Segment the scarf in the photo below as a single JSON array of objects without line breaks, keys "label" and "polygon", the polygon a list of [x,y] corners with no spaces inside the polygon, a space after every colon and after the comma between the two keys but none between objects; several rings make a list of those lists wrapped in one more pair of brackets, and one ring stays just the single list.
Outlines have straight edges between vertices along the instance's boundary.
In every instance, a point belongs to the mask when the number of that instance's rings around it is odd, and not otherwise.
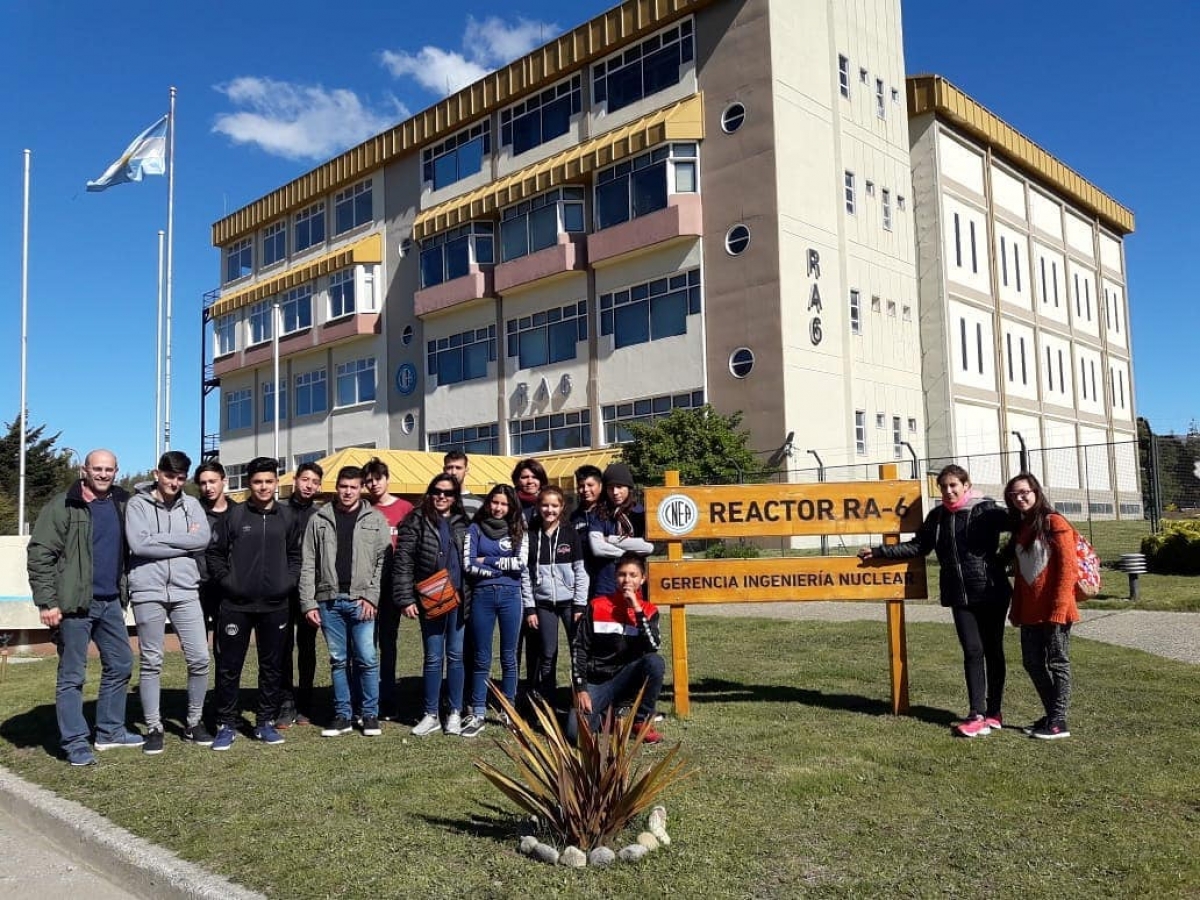
[{"label": "scarf", "polygon": [[483,534],[487,537],[493,540],[500,540],[509,535],[509,524],[504,520],[488,516],[484,516],[476,523]]},{"label": "scarf", "polygon": [[982,499],[982,494],[974,488],[970,488],[967,492],[962,495],[956,502],[952,503],[943,500],[942,504],[944,508],[953,513],[961,510],[976,501]]},{"label": "scarf", "polygon": [[528,493],[521,490],[517,490],[517,496],[522,506],[525,507],[535,508],[537,503],[538,493]]}]

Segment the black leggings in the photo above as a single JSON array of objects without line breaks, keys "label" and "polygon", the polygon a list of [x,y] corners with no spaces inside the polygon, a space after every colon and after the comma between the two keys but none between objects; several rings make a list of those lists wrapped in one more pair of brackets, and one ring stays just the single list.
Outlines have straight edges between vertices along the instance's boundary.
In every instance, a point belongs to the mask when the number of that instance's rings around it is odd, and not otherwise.
[{"label": "black leggings", "polygon": [[953,619],[963,653],[964,670],[967,683],[970,715],[1000,716],[1006,675],[1003,641],[1008,607],[1007,603],[986,602],[952,607]]}]

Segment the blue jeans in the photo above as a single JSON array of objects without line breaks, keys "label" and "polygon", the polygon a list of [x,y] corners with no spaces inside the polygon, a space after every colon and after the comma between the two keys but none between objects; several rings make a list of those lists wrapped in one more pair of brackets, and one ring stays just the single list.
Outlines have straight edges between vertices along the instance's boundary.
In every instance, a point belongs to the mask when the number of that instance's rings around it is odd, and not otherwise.
[{"label": "blue jeans", "polygon": [[[591,703],[592,712],[589,716],[589,725],[593,733],[599,733],[609,710],[623,701],[631,701],[646,683],[641,702],[635,714],[635,722],[640,723],[649,721],[653,718],[658,697],[661,692],[665,670],[665,662],[658,653],[647,653],[641,657],[627,664],[611,680],[601,683],[588,683],[587,690]],[[577,710],[573,708],[568,719],[568,736],[572,741],[577,737]]]},{"label": "blue jeans", "polygon": [[329,651],[334,699],[334,715],[350,719],[353,714],[353,702],[349,670],[349,653],[353,653],[355,676],[357,680],[357,692],[361,697],[361,716],[366,717],[378,717],[378,665],[374,647],[375,621],[362,619],[360,603],[340,594],[336,599],[320,602],[319,609],[321,623]]},{"label": "blue jeans", "polygon": [[510,579],[496,579],[497,583],[485,581],[476,585],[473,594],[470,623],[474,645],[474,663],[472,679],[471,704],[473,714],[482,716],[486,713],[487,686],[492,660],[493,635],[498,621],[500,633],[501,683],[502,692],[510,702],[515,702],[518,681],[517,650],[523,615],[520,587]]},{"label": "blue jeans", "polygon": [[465,673],[463,662],[463,644],[465,630],[461,607],[438,618],[430,620],[422,614],[420,620],[424,653],[423,676],[424,711],[426,715],[438,715],[444,659],[445,663],[448,700],[451,713],[462,710]]},{"label": "blue jeans", "polygon": [[56,642],[59,655],[56,689],[56,711],[62,748],[69,754],[73,750],[87,749],[89,728],[83,713],[83,686],[85,681],[89,643],[95,641],[101,661],[101,677],[96,709],[96,740],[100,742],[119,742],[125,733],[126,692],[133,668],[133,657],[120,599],[94,599],[90,602],[89,610],[63,616],[58,629]]}]

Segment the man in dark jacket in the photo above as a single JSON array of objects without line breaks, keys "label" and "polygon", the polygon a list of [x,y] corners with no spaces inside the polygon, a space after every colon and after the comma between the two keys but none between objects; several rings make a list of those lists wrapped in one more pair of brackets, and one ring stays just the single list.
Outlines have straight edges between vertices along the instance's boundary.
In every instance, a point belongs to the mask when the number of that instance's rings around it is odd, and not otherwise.
[{"label": "man in dark jacket", "polygon": [[[276,726],[281,729],[310,724],[310,719],[316,664],[316,639],[318,628],[307,621],[301,610],[298,591],[293,591],[289,601],[290,616],[281,661],[281,707],[276,718]],[[299,464],[294,477],[292,491],[287,500],[287,506],[296,516],[301,534],[318,508],[315,500],[320,491],[324,475],[322,467],[313,461]]]},{"label": "man in dark jacket", "polygon": [[279,709],[281,655],[289,617],[288,598],[297,585],[301,560],[300,541],[302,533],[294,515],[274,498],[278,482],[276,460],[259,456],[246,465],[251,497],[218,522],[207,556],[210,577],[221,588],[222,600],[217,635],[219,646],[215,692],[218,730],[211,749],[221,751],[230,749],[236,735],[240,678],[253,629],[259,665],[255,739],[272,745],[284,742],[272,722]]},{"label": "man in dark jacket", "polygon": [[88,743],[89,728],[83,712],[83,691],[89,643],[95,642],[101,659],[101,679],[96,708],[96,750],[143,746],[143,737],[125,727],[126,695],[133,663],[123,608],[128,599],[126,576],[127,549],[124,533],[124,516],[129,494],[114,484],[118,461],[110,451],[99,449],[88,452],[81,469],[81,480],[48,502],[39,514],[28,548],[28,578],[42,624],[51,630],[59,655],[56,689],[56,710],[62,748],[72,766],[88,766],[97,762]]}]

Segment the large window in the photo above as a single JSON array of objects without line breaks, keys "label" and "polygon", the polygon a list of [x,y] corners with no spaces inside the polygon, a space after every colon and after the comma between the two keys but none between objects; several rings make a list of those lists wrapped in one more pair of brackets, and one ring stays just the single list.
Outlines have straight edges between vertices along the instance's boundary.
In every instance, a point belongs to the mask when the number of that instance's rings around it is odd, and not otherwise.
[{"label": "large window", "polygon": [[698,189],[697,166],[697,143],[678,143],[662,146],[599,172],[596,179],[595,198],[595,220],[597,231],[664,208],[670,193],[695,193]]},{"label": "large window", "polygon": [[535,453],[591,447],[590,410],[539,416],[522,420],[509,420],[511,453],[521,456]]},{"label": "large window", "polygon": [[511,147],[512,155],[516,156],[566,133],[569,129],[572,116],[581,113],[581,76],[577,74],[572,77],[500,112],[501,145]]},{"label": "large window", "polygon": [[220,356],[234,352],[236,348],[236,337],[237,313],[219,317],[214,320],[214,356]]},{"label": "large window", "polygon": [[373,401],[376,397],[376,362],[374,356],[337,365],[336,370],[336,406],[343,407]]},{"label": "large window", "polygon": [[253,272],[253,242],[252,238],[246,238],[227,247],[225,251],[225,281],[230,282],[249,275]]},{"label": "large window", "polygon": [[295,380],[295,396],[296,416],[303,416],[322,413],[328,409],[327,375],[325,369],[320,369],[296,375]]},{"label": "large window", "polygon": [[855,448],[856,454],[861,456],[866,455],[867,451],[866,411],[858,410],[854,414]]},{"label": "large window", "polygon": [[613,335],[615,349],[687,333],[687,316],[698,314],[701,308],[700,269],[693,270],[601,295],[600,300],[601,335]]},{"label": "large window", "polygon": [[458,449],[469,454],[474,453],[496,455],[500,454],[498,423],[462,427],[429,434],[429,451],[434,452],[443,452]]},{"label": "large window", "polygon": [[336,272],[330,277],[329,298],[329,318],[334,319],[356,312],[354,269],[350,268]]},{"label": "large window", "polygon": [[226,492],[245,490],[248,486],[246,475],[246,464],[243,463],[239,464],[225,465],[227,478],[226,487]]},{"label": "large window", "polygon": [[678,84],[682,65],[694,58],[693,20],[689,18],[632,46],[596,64],[593,69],[593,100],[597,103],[606,102],[608,112],[612,113],[657,92]]},{"label": "large window", "polygon": [[483,265],[494,263],[494,224],[490,222],[472,222],[438,234],[423,242],[420,257],[421,288],[428,288],[469,274],[471,264]]},{"label": "large window", "polygon": [[324,243],[326,237],[325,230],[325,205],[323,201],[304,209],[295,215],[295,251],[299,252],[315,245]]},{"label": "large window", "polygon": [[268,266],[281,261],[287,257],[287,221],[281,220],[267,227],[263,232],[263,265]]},{"label": "large window", "polygon": [[436,376],[439,386],[458,383],[486,377],[489,362],[496,361],[496,330],[494,325],[484,328],[474,329],[427,342],[427,371],[430,376]]},{"label": "large window", "polygon": [[252,395],[250,388],[233,391],[228,391],[224,393],[225,409],[225,427],[228,432],[253,426]]},{"label": "large window", "polygon": [[507,356],[519,358],[519,368],[524,369],[577,358],[577,343],[588,339],[586,300],[511,320],[506,323],[507,343]]},{"label": "large window", "polygon": [[373,221],[372,196],[372,181],[367,179],[337,193],[334,200],[335,234],[340,234]]},{"label": "large window", "polygon": [[484,159],[490,154],[490,119],[486,119],[475,126],[465,129],[422,151],[423,180],[431,184],[435,191],[482,171]]},{"label": "large window", "polygon": [[705,402],[703,390],[697,390],[671,395],[663,395],[639,399],[602,407],[605,443],[609,445],[631,441],[632,437],[627,427],[632,422],[649,422],[669,415],[675,409],[697,409],[703,406]]},{"label": "large window", "polygon": [[[262,386],[262,405],[263,413],[262,422],[273,422],[275,410],[275,391],[273,382],[264,382]],[[288,393],[285,388],[280,394],[279,400],[280,408],[280,422],[288,418]]]},{"label": "large window", "polygon": [[282,325],[281,334],[286,335],[312,327],[312,286],[306,285],[286,292],[283,296],[281,307],[282,317]]},{"label": "large window", "polygon": [[270,300],[263,300],[249,307],[248,318],[250,329],[250,346],[256,345],[271,340],[274,332],[274,310]]},{"label": "large window", "polygon": [[586,190],[581,187],[565,187],[541,195],[502,210],[500,227],[501,259],[506,262],[555,245],[560,233],[580,233],[585,231],[584,199]]}]

